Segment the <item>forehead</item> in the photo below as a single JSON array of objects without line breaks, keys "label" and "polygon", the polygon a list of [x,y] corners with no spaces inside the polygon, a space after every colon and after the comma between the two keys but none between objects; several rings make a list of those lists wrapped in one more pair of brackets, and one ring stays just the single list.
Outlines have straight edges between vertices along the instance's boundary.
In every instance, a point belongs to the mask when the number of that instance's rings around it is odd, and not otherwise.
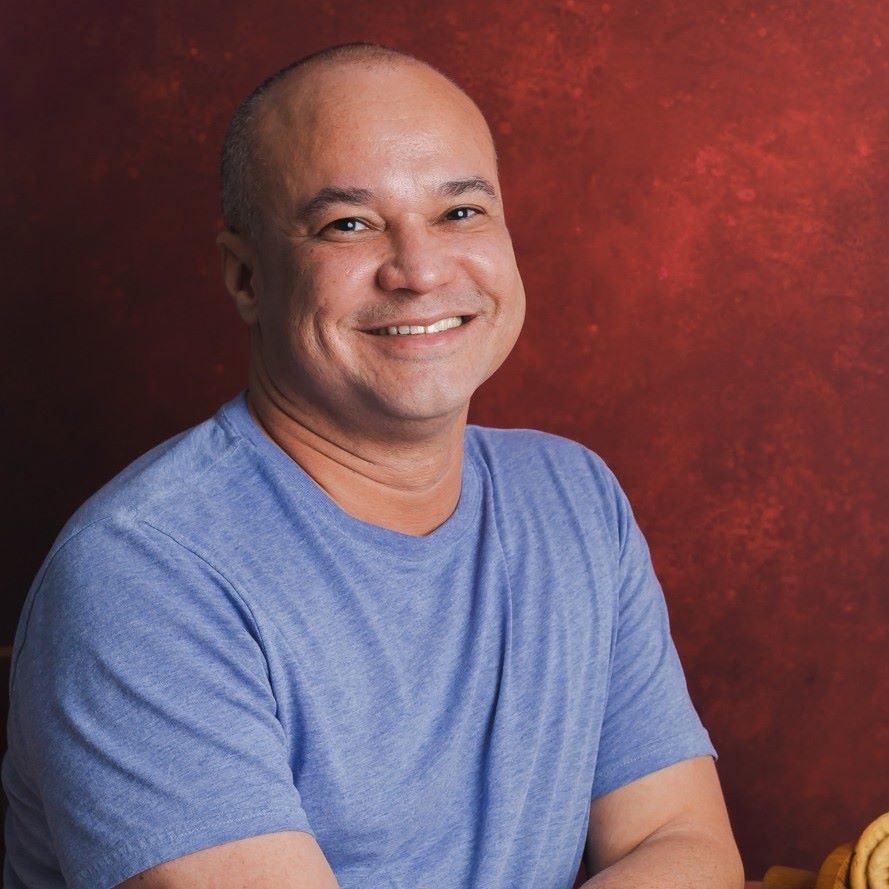
[{"label": "forehead", "polygon": [[270,197],[287,195],[299,200],[327,186],[359,186],[381,191],[402,188],[407,184],[435,187],[439,182],[468,175],[482,175],[496,182],[496,158],[488,127],[475,104],[444,77],[420,64],[351,62],[302,73],[281,85],[266,99],[257,123],[257,135],[265,182],[271,189]]}]

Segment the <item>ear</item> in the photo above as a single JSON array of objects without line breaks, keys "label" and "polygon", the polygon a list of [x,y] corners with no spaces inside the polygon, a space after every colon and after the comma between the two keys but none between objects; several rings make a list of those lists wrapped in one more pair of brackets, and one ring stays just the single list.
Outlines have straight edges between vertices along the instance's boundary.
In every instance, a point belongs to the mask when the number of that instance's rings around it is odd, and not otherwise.
[{"label": "ear", "polygon": [[216,243],[219,249],[222,263],[222,274],[225,285],[233,299],[237,310],[245,322],[251,325],[255,323],[258,317],[258,289],[257,261],[256,250],[250,240],[229,230],[224,230],[217,236]]}]

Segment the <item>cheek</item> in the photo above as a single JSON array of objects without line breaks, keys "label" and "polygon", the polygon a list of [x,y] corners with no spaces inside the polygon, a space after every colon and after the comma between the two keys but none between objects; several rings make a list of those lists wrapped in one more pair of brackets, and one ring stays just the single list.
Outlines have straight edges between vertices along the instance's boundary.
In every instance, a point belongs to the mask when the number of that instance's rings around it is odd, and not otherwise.
[{"label": "cheek", "polygon": [[498,305],[498,313],[517,313],[522,317],[524,312],[524,291],[510,240],[500,241],[475,247],[467,255],[468,269],[472,279],[484,293],[495,300]]},{"label": "cheek", "polygon": [[292,277],[285,326],[289,342],[287,347],[292,357],[314,373],[319,373],[332,362],[338,363],[353,346],[352,337],[356,319],[373,299],[373,284],[376,266],[373,258],[353,245],[346,249],[335,249],[326,244],[302,251]]},{"label": "cheek", "polygon": [[297,280],[298,289],[308,298],[301,300],[303,313],[317,316],[326,323],[335,322],[350,315],[372,298],[373,288],[378,261],[369,250],[361,250],[358,245],[336,248],[329,245],[319,245],[308,250],[302,259],[300,273]]}]

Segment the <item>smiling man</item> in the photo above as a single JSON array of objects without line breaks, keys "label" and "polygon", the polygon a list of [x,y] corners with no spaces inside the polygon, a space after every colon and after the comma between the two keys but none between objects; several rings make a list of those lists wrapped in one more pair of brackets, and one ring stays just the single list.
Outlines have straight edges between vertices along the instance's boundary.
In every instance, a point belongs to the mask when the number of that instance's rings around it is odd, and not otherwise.
[{"label": "smiling man", "polygon": [[713,759],[715,752],[689,698],[648,551],[623,492],[600,459],[576,443],[541,433],[467,427],[469,398],[509,354],[523,322],[524,293],[505,222],[491,133],[474,103],[443,75],[414,59],[381,47],[357,43],[316,54],[262,83],[237,111],[223,150],[224,231],[219,237],[225,283],[250,331],[249,388],[210,420],[145,455],[84,505],[61,533],[29,593],[15,641],[9,740],[2,778],[9,801],[5,887],[265,887],[269,889],[570,889],[583,856],[600,889],[734,889],[743,881]]}]

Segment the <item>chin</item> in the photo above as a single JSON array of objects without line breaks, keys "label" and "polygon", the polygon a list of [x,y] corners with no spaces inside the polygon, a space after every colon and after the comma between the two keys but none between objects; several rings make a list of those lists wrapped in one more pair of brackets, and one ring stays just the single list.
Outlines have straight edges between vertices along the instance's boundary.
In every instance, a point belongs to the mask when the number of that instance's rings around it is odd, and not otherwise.
[{"label": "chin", "polygon": [[380,411],[396,423],[428,423],[456,421],[467,412],[469,401],[469,395],[462,400],[452,393],[447,397],[421,397],[406,399],[404,397],[385,401],[378,403],[377,411]]},{"label": "chin", "polygon": [[376,379],[377,386],[363,385],[364,395],[362,399],[370,415],[383,415],[396,419],[422,421],[458,416],[465,410],[474,391],[480,383],[474,376],[469,380],[460,374],[436,373],[427,368],[420,373],[401,374],[385,379]]},{"label": "chin", "polygon": [[427,405],[423,407],[402,405],[398,406],[392,406],[387,413],[393,422],[408,424],[426,424],[447,423],[456,421],[465,414],[468,404],[464,405],[452,405],[433,408]]}]

